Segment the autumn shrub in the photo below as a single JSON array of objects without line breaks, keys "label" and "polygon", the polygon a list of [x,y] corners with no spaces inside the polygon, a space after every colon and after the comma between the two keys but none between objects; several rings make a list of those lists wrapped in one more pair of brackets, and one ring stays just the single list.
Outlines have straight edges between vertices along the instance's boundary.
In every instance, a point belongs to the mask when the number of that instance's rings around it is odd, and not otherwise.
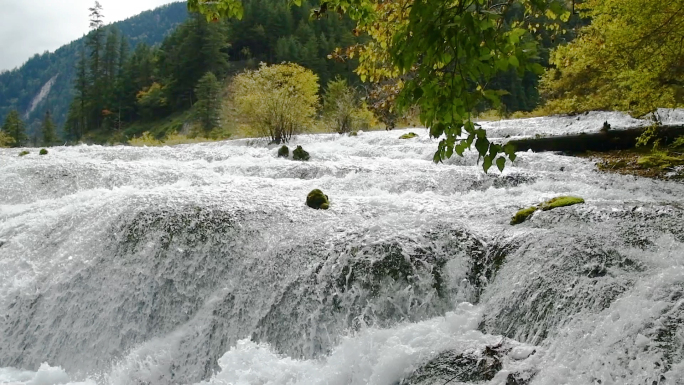
[{"label": "autumn shrub", "polygon": [[259,69],[238,74],[233,80],[230,90],[240,115],[253,127],[276,143],[287,142],[293,135],[301,132],[306,128],[314,124],[314,118],[318,101],[318,77],[310,70],[296,64],[289,63],[268,66],[262,63]]}]

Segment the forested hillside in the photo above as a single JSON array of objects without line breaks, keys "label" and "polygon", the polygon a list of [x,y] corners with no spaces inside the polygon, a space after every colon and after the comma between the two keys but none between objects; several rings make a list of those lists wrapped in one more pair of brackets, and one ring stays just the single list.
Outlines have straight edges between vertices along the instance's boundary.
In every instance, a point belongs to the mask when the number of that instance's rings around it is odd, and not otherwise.
[{"label": "forested hillside", "polygon": [[[5,117],[10,110],[17,109],[26,123],[29,136],[34,135],[39,129],[46,110],[50,110],[57,125],[61,127],[66,119],[69,104],[74,94],[73,87],[80,51],[86,37],[84,37],[68,44],[51,53],[37,54],[17,69],[0,73],[0,121],[4,121]],[[167,5],[112,24],[108,29],[116,29],[125,37],[132,50],[140,42],[149,45],[157,44],[189,16],[184,1]],[[47,93],[40,103],[33,105],[34,101],[44,87]],[[54,79],[50,87],[45,87],[51,79]]]},{"label": "forested hillside", "polygon": [[[159,46],[140,44],[131,52],[126,50],[115,30],[95,27],[87,37],[78,63],[74,87],[76,91],[66,119],[64,138],[75,142],[86,136],[87,140],[102,141],[115,135],[122,140],[142,134],[140,123],[150,122],[191,109],[200,100],[197,89],[201,78],[211,72],[210,79],[220,82],[232,74],[247,68],[256,68],[258,63],[293,62],[310,69],[323,84],[336,77],[343,78],[353,84],[359,81],[354,72],[355,60],[340,62],[326,58],[336,47],[353,45],[360,40],[352,34],[353,23],[350,19],[338,16],[312,21],[309,13],[314,4],[305,1],[302,7],[292,7],[280,0],[254,0],[245,2],[245,12],[242,20],[207,21],[204,16],[193,15],[165,38]],[[155,135],[164,135],[167,130],[154,129]],[[177,122],[172,129],[183,123]]]}]

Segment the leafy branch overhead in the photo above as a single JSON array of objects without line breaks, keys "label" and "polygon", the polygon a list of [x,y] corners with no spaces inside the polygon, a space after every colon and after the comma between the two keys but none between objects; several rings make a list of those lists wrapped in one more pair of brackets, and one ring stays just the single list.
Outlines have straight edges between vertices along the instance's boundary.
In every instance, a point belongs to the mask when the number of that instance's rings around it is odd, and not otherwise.
[{"label": "leafy branch overhead", "polygon": [[[560,32],[559,22],[568,20],[571,13],[563,0],[458,0],[448,1],[426,0],[330,0],[322,3],[320,9],[313,11],[313,17],[324,17],[327,12],[336,12],[348,15],[358,23],[354,33],[368,35],[371,39],[346,54],[359,59],[358,73],[363,80],[379,82],[395,79],[397,108],[404,109],[418,105],[422,124],[429,128],[432,136],[441,139],[434,157],[435,163],[449,158],[455,153],[459,155],[474,145],[483,163],[486,172],[494,163],[502,171],[507,159],[515,160],[514,147],[490,143],[484,130],[473,125],[471,113],[478,103],[487,100],[498,106],[502,92],[488,86],[494,77],[513,68],[522,73],[527,70],[543,72],[538,60],[537,41],[533,35],[539,27],[539,18],[546,18],[545,28]],[[223,17],[242,17],[242,6],[239,0],[189,0],[188,9],[204,14],[209,21]]]}]

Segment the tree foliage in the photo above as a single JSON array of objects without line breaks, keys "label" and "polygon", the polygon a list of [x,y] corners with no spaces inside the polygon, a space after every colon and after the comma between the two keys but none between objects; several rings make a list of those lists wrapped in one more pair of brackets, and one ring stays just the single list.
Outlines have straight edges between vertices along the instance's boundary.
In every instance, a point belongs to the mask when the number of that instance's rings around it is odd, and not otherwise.
[{"label": "tree foliage", "polygon": [[579,6],[583,16],[591,19],[591,24],[581,29],[577,39],[566,45],[558,47],[552,54],[551,61],[555,68],[543,75],[542,90],[545,97],[549,99],[548,108],[555,112],[578,112],[590,110],[617,110],[630,111],[637,116],[661,107],[675,107],[684,105],[684,0],[673,0],[661,2],[646,0],[588,0]]},{"label": "tree foliage", "polygon": [[269,66],[263,63],[258,70],[244,72],[235,77],[231,86],[231,93],[234,97],[237,106],[241,113],[250,120],[250,124],[277,143],[286,142],[295,134],[312,125],[318,102],[318,77],[311,71],[299,65],[290,63]]},{"label": "tree foliage", "polygon": [[[11,143],[6,143],[13,147],[20,147],[25,144],[28,138],[25,132],[25,124],[21,119],[18,112],[15,110],[11,110],[7,115],[3,124],[2,129],[3,133],[11,139]],[[7,141],[6,137],[4,141]]]}]

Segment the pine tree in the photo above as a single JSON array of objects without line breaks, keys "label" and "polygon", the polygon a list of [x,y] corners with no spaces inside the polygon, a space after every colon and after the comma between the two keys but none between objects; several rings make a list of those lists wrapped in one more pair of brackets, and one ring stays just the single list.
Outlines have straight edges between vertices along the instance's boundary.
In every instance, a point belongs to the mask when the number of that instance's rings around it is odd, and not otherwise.
[{"label": "pine tree", "polygon": [[119,62],[118,58],[120,46],[119,45],[119,34],[117,28],[112,28],[107,36],[102,60],[103,62],[103,76],[106,80],[108,85],[112,86],[116,79]]},{"label": "pine tree", "polygon": [[95,1],[95,5],[89,9],[90,13],[90,27],[91,31],[87,38],[86,44],[89,50],[89,73],[90,77],[89,82],[90,87],[89,98],[87,99],[88,111],[87,115],[89,119],[88,121],[87,130],[95,129],[100,126],[101,118],[101,112],[104,107],[104,99],[103,90],[105,82],[103,76],[102,60],[104,45],[103,41],[105,32],[103,28],[103,18],[102,7],[98,1]]},{"label": "pine tree", "polygon": [[76,74],[76,78],[74,86],[76,93],[69,110],[66,126],[65,130],[69,139],[74,140],[80,139],[86,130],[87,119],[86,102],[89,95],[89,84],[87,75],[87,66],[85,49],[82,45],[80,59],[77,65]]},{"label": "pine tree", "polygon": [[102,7],[98,1],[96,1],[93,7],[89,8],[90,14],[90,28],[92,32],[88,35],[87,44],[90,50],[90,56],[91,60],[90,65],[91,73],[95,80],[98,78],[100,73],[100,60],[104,35],[104,31],[102,27],[104,23],[103,18]]},{"label": "pine tree", "polygon": [[45,117],[42,123],[41,131],[42,133],[42,144],[45,146],[51,146],[55,143],[57,139],[55,131],[55,127],[49,110],[46,110]]},{"label": "pine tree", "polygon": [[221,89],[220,84],[215,75],[211,72],[207,72],[199,81],[196,88],[197,102],[194,106],[196,116],[205,132],[207,133],[216,128],[220,127],[221,97],[220,93]]},{"label": "pine tree", "polygon": [[13,108],[8,114],[2,127],[2,131],[11,138],[12,138],[13,142],[12,147],[21,147],[28,140],[28,136],[26,135],[24,122],[21,119],[17,110]]}]

